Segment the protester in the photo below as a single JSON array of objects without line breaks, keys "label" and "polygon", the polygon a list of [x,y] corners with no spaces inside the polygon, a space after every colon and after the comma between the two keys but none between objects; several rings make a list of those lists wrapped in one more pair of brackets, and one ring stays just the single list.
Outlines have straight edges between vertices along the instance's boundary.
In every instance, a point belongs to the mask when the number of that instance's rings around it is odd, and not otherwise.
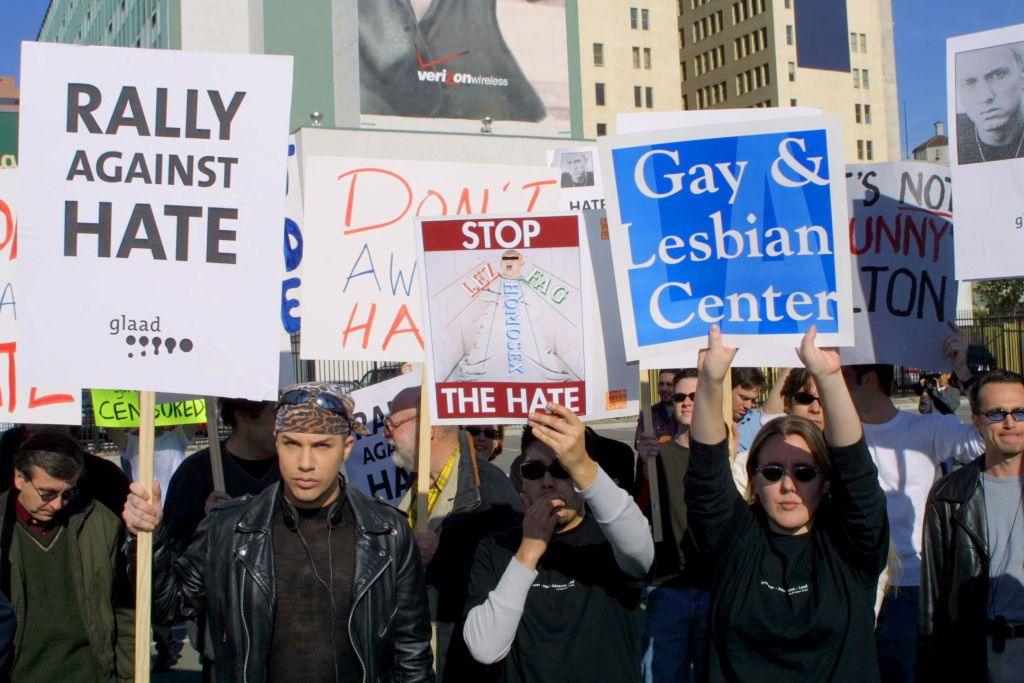
[{"label": "protester", "polygon": [[[877,639],[879,660],[883,682],[914,682],[917,645],[922,529],[928,493],[936,478],[938,465],[951,459],[967,464],[984,451],[984,443],[975,426],[961,423],[956,417],[936,414],[923,415],[898,410],[890,398],[893,380],[893,367],[888,365],[856,365],[843,367],[843,373],[862,424],[869,451],[879,473],[879,482],[886,495],[892,547],[897,562],[889,567],[889,587],[878,618]],[[950,360],[956,376],[965,382],[970,376],[966,361],[968,343],[956,331],[943,342],[943,353]]]},{"label": "protester", "polygon": [[521,527],[491,536],[480,545],[473,567],[464,637],[475,659],[484,663],[501,662],[503,681],[640,681],[638,604],[643,581],[654,559],[654,546],[645,518],[623,489],[617,487],[585,450],[584,428],[578,417],[561,405],[547,404],[549,414],[531,413],[521,442],[526,458],[521,467],[527,512]]},{"label": "protester", "polygon": [[[79,490],[92,499],[100,502],[111,511],[122,509],[129,493],[129,480],[119,466],[101,456],[83,452],[84,464],[84,472],[78,483]],[[74,438],[74,431],[72,427],[65,425],[26,424],[13,427],[5,431],[0,438],[0,491],[11,490],[15,476],[15,456],[22,443],[31,435],[40,432],[50,432]]]},{"label": "protester", "polygon": [[943,414],[954,414],[961,404],[961,393],[955,383],[951,383],[951,373],[940,373],[936,376],[921,378],[919,387],[920,397],[918,410],[922,414],[928,414],[934,411]]},{"label": "protester", "polygon": [[1024,456],[1024,376],[996,369],[980,379],[972,389],[973,421],[985,439],[985,454],[937,482],[929,495],[925,516],[922,572],[920,681],[988,681],[995,683],[1020,682],[1024,666],[1024,519]]},{"label": "protester", "polygon": [[[247,494],[256,495],[279,480],[273,431],[276,404],[272,402],[255,402],[236,399],[221,399],[221,418],[232,430],[231,436],[221,442],[221,460],[226,492],[214,491],[210,448],[198,451],[187,457],[175,471],[167,487],[164,518],[162,525],[164,537],[173,556],[182,555],[192,542],[197,527],[215,505]],[[190,638],[201,656],[204,683],[213,680],[213,649],[206,637],[207,623],[200,616],[190,627]],[[157,668],[163,669],[174,662],[174,647],[158,648]],[[216,426],[208,426],[209,438],[218,438]],[[163,632],[155,629],[159,639]]]},{"label": "protester", "polygon": [[51,430],[31,434],[20,446],[14,458],[14,488],[0,496],[0,546],[2,591],[14,607],[17,621],[12,658],[5,676],[19,683],[60,682],[131,681],[134,677],[134,615],[132,590],[122,549],[124,530],[117,516],[100,502],[92,499],[78,488],[86,466],[82,450],[72,437]]},{"label": "protester", "polygon": [[874,615],[871,609],[879,575],[886,563],[888,533],[884,500],[850,396],[843,382],[838,350],[815,348],[815,327],[806,332],[798,354],[817,384],[826,416],[824,434],[805,418],[790,416],[773,421],[754,440],[747,466],[754,493],[752,506],[737,492],[730,473],[722,384],[736,350],[724,346],[717,326],[712,328],[700,373],[690,435],[691,458],[684,485],[690,523],[698,546],[711,552],[715,568],[710,611],[709,680],[808,681],[879,681],[873,634]]},{"label": "protester", "polygon": [[684,369],[676,374],[673,395],[674,415],[680,426],[677,436],[671,441],[660,445],[655,457],[658,475],[662,541],[656,542],[655,580],[645,594],[646,614],[643,631],[643,662],[644,678],[647,683],[671,683],[690,680],[703,681],[706,675],[705,658],[710,579],[707,558],[698,552],[692,536],[688,529],[684,481],[690,458],[690,427],[698,381],[696,369]]},{"label": "protester", "polygon": [[399,513],[348,485],[339,472],[355,441],[352,434],[366,432],[354,417],[352,398],[328,383],[307,383],[292,386],[282,394],[276,416],[275,434],[281,481],[255,496],[245,496],[215,507],[198,528],[195,540],[182,557],[173,561],[162,532],[158,485],[151,496],[135,483],[123,516],[132,534],[157,529],[153,562],[154,620],[162,624],[208,612],[219,681],[363,681],[374,680],[433,681],[424,577],[410,530]]},{"label": "protester", "polygon": [[475,425],[465,427],[465,431],[469,436],[477,458],[492,462],[502,451],[504,436],[504,425]]},{"label": "protester", "polygon": [[[184,425],[158,431],[154,438],[153,457],[153,479],[159,481],[162,490],[167,491],[173,474],[185,459],[187,450],[198,428],[198,425]],[[118,447],[122,468],[129,480],[135,480],[138,469],[139,453],[139,438],[137,430],[130,431],[116,428],[106,428],[108,439]]]},{"label": "protester", "polygon": [[[437,675],[440,680],[461,682],[474,679],[481,672],[470,656],[462,637],[462,625],[465,613],[467,590],[474,554],[480,541],[488,535],[517,525],[522,506],[507,476],[492,464],[477,457],[467,438],[455,426],[432,426],[430,442],[430,489],[428,495],[428,531],[415,533],[415,537],[426,574],[432,621],[435,628],[434,647]],[[417,471],[420,387],[410,387],[399,392],[391,403],[391,412],[384,424],[384,435],[395,448],[393,457],[396,464],[410,473]],[[409,515],[409,525],[416,529],[416,488],[412,486],[398,506]]]},{"label": "protester", "polygon": [[[592,428],[586,425],[584,439],[587,452],[615,484],[627,491],[632,497],[637,498],[635,474],[636,465],[633,450],[627,445],[618,440],[602,436]],[[519,468],[525,459],[525,453],[521,450],[520,454],[510,463],[509,478],[518,494],[523,492],[523,481]],[[646,509],[641,504],[641,510]],[[644,443],[651,443],[645,439]]]},{"label": "protester", "polygon": [[[674,378],[679,369],[661,369],[658,375],[658,382],[659,402],[651,406],[650,410],[652,418],[652,434],[655,440],[665,437],[675,438],[678,428],[678,424],[673,415],[673,407],[672,396],[674,384]],[[637,424],[634,442],[638,450],[641,440],[645,434],[645,416],[641,411]]]},{"label": "protester", "polygon": [[766,378],[759,368],[741,367],[731,369],[732,391],[732,426],[737,452],[748,451],[761,427],[760,420],[761,415],[760,411],[754,409],[760,394],[766,384]]}]

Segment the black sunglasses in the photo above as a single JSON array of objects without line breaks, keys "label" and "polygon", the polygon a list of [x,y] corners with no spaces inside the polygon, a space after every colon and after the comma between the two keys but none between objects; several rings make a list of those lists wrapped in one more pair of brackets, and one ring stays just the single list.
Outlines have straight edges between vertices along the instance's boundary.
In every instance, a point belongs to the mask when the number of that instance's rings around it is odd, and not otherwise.
[{"label": "black sunglasses", "polygon": [[672,400],[676,403],[681,403],[686,400],[695,401],[696,392],[692,392],[690,393],[676,393],[672,395]]},{"label": "black sunglasses", "polygon": [[472,436],[478,436],[482,434],[486,437],[493,440],[497,440],[500,436],[498,430],[491,428],[484,428],[476,426],[471,426],[466,428],[466,431]]},{"label": "black sunglasses", "polygon": [[817,401],[820,407],[820,398],[808,392],[796,392],[793,396],[793,400],[800,405],[810,405]]},{"label": "black sunglasses", "polygon": [[544,465],[541,461],[533,461],[525,462],[520,465],[520,471],[523,479],[536,480],[542,479],[545,473],[550,473],[553,478],[560,479],[567,479],[571,476],[564,469],[557,460],[548,465]]},{"label": "black sunglasses", "polygon": [[992,410],[981,414],[989,424],[996,424],[1004,421],[1008,415],[1011,416],[1014,422],[1024,422],[1024,408],[1016,408],[1010,411],[999,409]]},{"label": "black sunglasses", "polygon": [[349,414],[348,409],[340,399],[332,395],[324,393],[316,393],[301,389],[296,389],[284,393],[280,398],[278,402],[279,407],[285,405],[294,406],[312,403],[323,409],[338,415],[348,418]]},{"label": "black sunglasses", "polygon": [[816,479],[821,472],[817,467],[806,465],[796,465],[792,470],[788,470],[780,465],[766,465],[755,470],[763,476],[766,481],[773,483],[780,481],[787,472],[792,476],[794,480],[800,483],[808,483]]}]

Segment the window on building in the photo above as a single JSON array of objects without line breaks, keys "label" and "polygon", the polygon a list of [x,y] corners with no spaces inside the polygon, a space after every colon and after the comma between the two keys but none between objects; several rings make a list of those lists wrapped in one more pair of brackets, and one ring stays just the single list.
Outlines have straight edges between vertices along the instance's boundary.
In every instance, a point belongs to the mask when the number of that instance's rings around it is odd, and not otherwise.
[{"label": "window on building", "polygon": [[793,83],[796,79],[796,66],[795,62],[790,61],[788,64],[788,80]]},{"label": "window on building", "polygon": [[681,66],[681,71],[682,81],[686,82],[687,78],[687,63],[682,61]]},{"label": "window on building", "polygon": [[868,105],[864,105],[864,121],[867,125],[872,123],[871,109],[871,105],[867,104]]},{"label": "window on building", "polygon": [[650,70],[652,67],[652,52],[650,48],[643,48],[643,55],[644,69]]},{"label": "window on building", "polygon": [[630,10],[630,24],[632,29],[638,29],[638,9],[633,6]]},{"label": "window on building", "polygon": [[642,90],[641,86],[634,86],[634,106],[638,108],[642,107]]},{"label": "window on building", "polygon": [[796,107],[797,105],[797,99],[793,98],[791,98],[790,101],[790,106],[792,107]]},{"label": "window on building", "polygon": [[862,123],[862,105],[858,103],[855,106],[855,122],[859,124]]},{"label": "window on building", "polygon": [[787,45],[794,45],[794,30],[792,25],[786,25],[786,41]]},{"label": "window on building", "polygon": [[859,33],[859,40],[860,52],[866,54],[867,52],[867,46],[866,35],[863,33]]},{"label": "window on building", "polygon": [[641,26],[643,30],[649,30],[649,10],[645,8],[641,10]]},{"label": "window on building", "polygon": [[850,32],[849,36],[850,40],[850,52],[856,53],[858,50],[857,34],[854,32]]},{"label": "window on building", "polygon": [[866,160],[873,160],[873,143],[871,140],[867,140],[865,144],[866,156]]},{"label": "window on building", "polygon": [[607,125],[604,123],[596,123],[596,135],[599,137],[607,135]]},{"label": "window on building", "polygon": [[645,106],[648,108],[653,108],[653,87],[645,87]]},{"label": "window on building", "polygon": [[864,160],[864,140],[857,140],[857,156],[858,160]]},{"label": "window on building", "polygon": [[603,43],[593,43],[593,58],[595,66],[603,66],[604,64]]},{"label": "window on building", "polygon": [[868,89],[869,85],[868,70],[863,68],[861,71],[861,76],[862,84],[864,89]]},{"label": "window on building", "polygon": [[632,61],[634,69],[640,69],[640,48],[637,46],[632,46]]},{"label": "window on building", "polygon": [[596,105],[601,106],[605,105],[605,83],[595,83],[595,99]]},{"label": "window on building", "polygon": [[785,0],[785,1],[784,5],[786,9],[791,9],[792,5],[792,0]]},{"label": "window on building", "polygon": [[852,69],[853,81],[854,88],[859,89],[860,87],[860,70],[856,68]]}]

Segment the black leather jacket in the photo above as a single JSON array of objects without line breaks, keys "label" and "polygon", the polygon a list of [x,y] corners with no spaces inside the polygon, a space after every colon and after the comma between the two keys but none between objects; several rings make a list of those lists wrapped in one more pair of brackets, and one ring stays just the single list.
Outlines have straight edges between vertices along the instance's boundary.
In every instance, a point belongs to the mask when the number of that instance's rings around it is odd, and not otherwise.
[{"label": "black leather jacket", "polygon": [[985,681],[987,674],[987,643],[985,625],[989,601],[989,558],[986,541],[987,531],[984,495],[979,481],[985,460],[982,456],[938,481],[930,493],[925,515],[922,557],[921,611],[919,641],[918,681]]},{"label": "black leather jacket", "polygon": [[[244,496],[216,507],[198,528],[192,544],[180,558],[172,561],[170,549],[157,534],[153,566],[153,622],[167,625],[207,613],[219,681],[261,683],[267,680],[267,663],[274,623],[275,587],[271,528],[281,484],[275,484],[256,496]],[[356,522],[354,592],[348,624],[352,645],[363,668],[362,682],[433,682],[430,623],[423,571],[409,525],[401,513],[347,485],[345,495]]]}]

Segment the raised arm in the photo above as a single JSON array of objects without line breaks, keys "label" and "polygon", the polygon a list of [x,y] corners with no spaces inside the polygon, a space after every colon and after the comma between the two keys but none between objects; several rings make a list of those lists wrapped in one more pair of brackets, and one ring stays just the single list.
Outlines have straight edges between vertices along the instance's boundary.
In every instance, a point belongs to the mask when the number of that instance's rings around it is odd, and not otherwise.
[{"label": "raised arm", "polygon": [[778,415],[784,412],[785,408],[782,393],[783,388],[787,379],[792,371],[792,368],[784,368],[778,375],[766,398],[763,408],[764,415]]},{"label": "raised arm", "polygon": [[723,383],[738,349],[724,346],[718,326],[712,326],[709,335],[709,348],[701,354],[699,361],[698,383],[691,426],[691,440],[696,440],[703,444],[716,444],[725,440],[728,435],[725,416],[723,411],[724,391]]},{"label": "raised arm", "polygon": [[805,334],[798,350],[798,355],[817,385],[825,421],[825,438],[831,447],[843,447],[851,445],[861,440],[863,436],[863,431],[851,397],[842,375],[840,355],[837,349],[833,348],[820,349],[815,344],[817,333],[816,327],[811,326]]}]

